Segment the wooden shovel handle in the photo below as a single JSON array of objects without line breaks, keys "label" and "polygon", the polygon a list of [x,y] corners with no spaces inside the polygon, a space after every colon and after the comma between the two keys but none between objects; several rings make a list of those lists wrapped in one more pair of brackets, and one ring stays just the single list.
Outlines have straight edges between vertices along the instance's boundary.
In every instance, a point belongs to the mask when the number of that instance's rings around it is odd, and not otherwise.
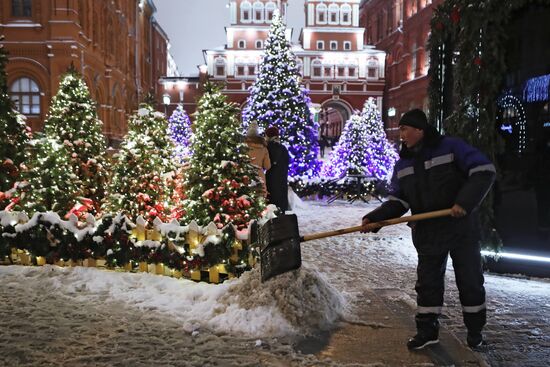
[{"label": "wooden shovel handle", "polygon": [[[420,214],[390,219],[382,221],[370,223],[370,224],[379,228],[386,226],[393,225],[405,222],[410,222],[441,217],[450,216],[451,214],[451,209],[446,209],[442,210],[434,211]],[[364,226],[353,226],[355,227],[350,227],[327,232],[322,232],[314,234],[306,235],[300,238],[300,241],[303,242],[323,238],[344,234],[356,232],[361,230]]]}]

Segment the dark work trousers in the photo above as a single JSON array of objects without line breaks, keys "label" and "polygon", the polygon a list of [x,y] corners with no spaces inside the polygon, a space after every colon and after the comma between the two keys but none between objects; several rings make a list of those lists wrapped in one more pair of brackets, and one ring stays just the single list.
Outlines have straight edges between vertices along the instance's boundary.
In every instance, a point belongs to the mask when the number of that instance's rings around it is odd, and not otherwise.
[{"label": "dark work trousers", "polygon": [[474,241],[468,241],[457,246],[452,246],[450,250],[439,254],[418,254],[417,280],[415,288],[417,293],[418,315],[426,314],[439,315],[443,306],[444,294],[444,281],[448,255],[452,258],[456,281],[459,292],[459,296],[463,311],[464,321],[468,331],[476,333],[481,331],[486,321],[485,290],[483,285],[484,281],[480,251],[479,245]]}]

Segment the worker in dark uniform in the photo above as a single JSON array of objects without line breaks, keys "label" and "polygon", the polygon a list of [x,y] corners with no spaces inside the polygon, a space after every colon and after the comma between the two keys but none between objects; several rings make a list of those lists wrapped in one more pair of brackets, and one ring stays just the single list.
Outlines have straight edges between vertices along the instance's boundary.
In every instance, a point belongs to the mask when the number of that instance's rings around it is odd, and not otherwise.
[{"label": "worker in dark uniform", "polygon": [[410,209],[413,214],[452,208],[452,217],[439,218],[411,223],[413,243],[418,253],[417,280],[415,288],[417,294],[416,335],[407,342],[408,349],[419,349],[438,342],[439,317],[443,304],[445,272],[449,253],[452,259],[465,325],[468,331],[467,344],[474,349],[484,343],[481,332],[486,322],[485,292],[479,241],[479,224],[476,210],[492,186],[495,176],[495,167],[481,152],[457,138],[441,136],[434,127],[428,124],[426,116],[420,109],[414,109],[404,114],[399,123],[402,146],[399,159],[394,168],[389,199],[379,207],[363,217],[363,232],[377,231],[376,227],[369,223],[401,216]]}]

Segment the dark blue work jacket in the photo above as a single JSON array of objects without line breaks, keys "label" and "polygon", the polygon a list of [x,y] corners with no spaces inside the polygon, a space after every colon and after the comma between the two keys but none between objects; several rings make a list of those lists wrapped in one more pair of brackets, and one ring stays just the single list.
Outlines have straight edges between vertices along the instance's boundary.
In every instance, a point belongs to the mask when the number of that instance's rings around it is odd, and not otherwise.
[{"label": "dark blue work jacket", "polygon": [[365,216],[372,222],[401,216],[409,210],[414,214],[450,208],[456,203],[466,210],[467,216],[458,219],[449,217],[420,221],[412,225],[413,229],[413,241],[419,252],[436,253],[448,250],[464,241],[466,237],[471,240],[478,237],[479,231],[475,210],[486,195],[494,180],[495,174],[495,167],[485,155],[460,139],[451,137],[439,137],[433,144],[424,146],[418,150],[400,158],[394,168],[388,200],[375,210]]}]

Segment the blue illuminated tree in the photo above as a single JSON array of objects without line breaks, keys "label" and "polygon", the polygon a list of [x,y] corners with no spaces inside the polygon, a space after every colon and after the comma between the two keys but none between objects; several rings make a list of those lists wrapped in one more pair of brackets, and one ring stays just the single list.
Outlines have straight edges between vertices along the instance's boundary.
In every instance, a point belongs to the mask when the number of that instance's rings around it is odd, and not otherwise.
[{"label": "blue illuminated tree", "polygon": [[377,106],[370,97],[365,103],[362,112],[355,114],[347,121],[341,136],[330,156],[328,161],[323,165],[322,174],[327,177],[341,177],[353,174],[359,174],[374,177],[378,179],[387,180],[391,175],[397,156],[397,151],[391,142],[387,139]]},{"label": "blue illuminated tree", "polygon": [[174,155],[179,162],[182,163],[187,160],[191,154],[190,145],[190,140],[192,135],[191,120],[182,106],[178,106],[169,118],[169,132],[175,146],[174,151]]},{"label": "blue illuminated tree", "polygon": [[308,91],[300,83],[300,75],[294,55],[286,38],[286,27],[278,13],[274,14],[270,32],[266,41],[265,53],[257,80],[251,88],[246,106],[243,111],[243,124],[245,129],[252,121],[256,121],[262,130],[270,126],[276,126],[280,132],[281,141],[288,149],[290,158],[289,177],[314,177],[318,175],[320,168],[320,163],[317,158],[319,151],[318,136],[318,123],[313,121],[309,107],[311,103]]}]

